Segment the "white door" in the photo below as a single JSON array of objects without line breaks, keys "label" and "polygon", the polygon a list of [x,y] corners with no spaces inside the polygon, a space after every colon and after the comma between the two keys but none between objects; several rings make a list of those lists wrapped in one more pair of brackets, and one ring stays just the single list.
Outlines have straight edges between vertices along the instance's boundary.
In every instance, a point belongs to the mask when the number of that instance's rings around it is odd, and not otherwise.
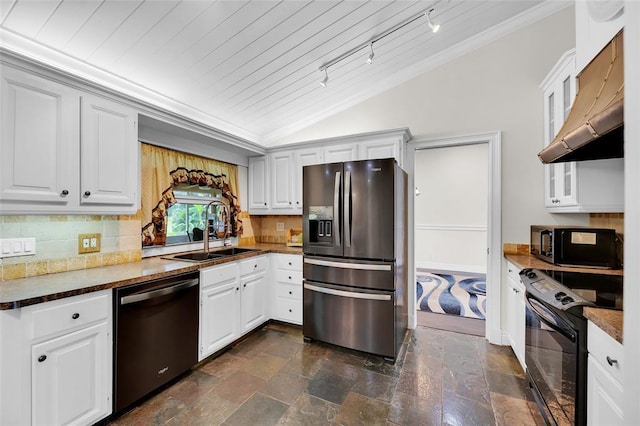
[{"label": "white door", "polygon": [[254,212],[263,213],[267,211],[269,207],[268,203],[269,195],[269,186],[267,160],[267,156],[263,156],[259,157],[250,157],[249,160],[248,179],[249,193],[248,201],[250,213]]},{"label": "white door", "polygon": [[330,146],[324,148],[323,153],[324,162],[327,163],[341,162],[352,161],[358,160],[358,146],[354,143],[349,144]]},{"label": "white door", "polygon": [[111,413],[112,373],[110,334],[111,330],[106,321],[102,323],[32,346],[32,378],[32,425],[63,424],[91,424]]},{"label": "white door", "polygon": [[300,214],[302,211],[303,189],[303,167],[309,165],[321,164],[323,162],[321,152],[315,148],[307,149],[296,150],[294,153],[295,164],[294,169],[294,196],[295,208]]},{"label": "white door", "polygon": [[139,148],[137,140],[137,113],[133,110],[111,101],[101,98],[83,94],[82,101],[81,167],[81,204],[134,205],[138,203],[139,196],[138,192]]},{"label": "white door", "polygon": [[292,179],[293,171],[293,156],[291,152],[283,152],[281,153],[275,153],[270,155],[271,163],[271,173],[272,179],[271,192],[272,196],[271,208],[279,210],[294,210],[293,197],[293,183]]},{"label": "white door", "polygon": [[205,289],[201,293],[200,330],[200,343],[199,360],[201,360],[218,350],[233,342],[239,336],[240,286],[239,281],[235,280],[226,284],[218,285]]},{"label": "white door", "polygon": [[15,201],[45,203],[49,205],[67,206],[72,199],[76,204],[79,197],[77,190],[77,175],[79,156],[79,96],[75,91],[68,87],[28,74],[17,71],[7,67],[2,67],[1,84],[0,183],[0,199],[4,201]]},{"label": "white door", "polygon": [[242,331],[244,333],[256,327],[266,321],[267,297],[267,288],[268,284],[265,273],[261,273],[241,279],[241,299]]}]

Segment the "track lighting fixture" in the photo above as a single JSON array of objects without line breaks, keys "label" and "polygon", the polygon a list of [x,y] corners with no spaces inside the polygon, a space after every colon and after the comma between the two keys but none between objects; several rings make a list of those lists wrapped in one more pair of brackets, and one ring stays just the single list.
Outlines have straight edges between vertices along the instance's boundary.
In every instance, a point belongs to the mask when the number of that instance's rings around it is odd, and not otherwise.
[{"label": "track lighting fixture", "polygon": [[325,77],[321,80],[320,84],[322,87],[326,87],[328,83],[328,78],[329,80],[327,68],[324,68],[325,73]]},{"label": "track lighting fixture", "polygon": [[431,14],[434,10],[433,8],[426,12],[425,11],[425,15],[427,20],[428,27],[429,26],[433,33],[439,32],[440,26],[439,24],[434,24],[432,20],[431,19]]},{"label": "track lighting fixture", "polygon": [[373,43],[370,43],[370,49],[371,51],[366,61],[368,65],[369,64],[372,64],[374,56],[375,55],[373,49]]},{"label": "track lighting fixture", "polygon": [[[357,53],[358,53],[368,45],[370,48],[370,52],[365,63],[372,64],[374,56],[373,43],[377,42],[387,36],[401,29],[419,19],[422,19],[423,15],[427,20],[427,24],[433,33],[439,32],[440,24],[434,24],[431,18],[431,14],[435,9],[431,7],[416,15],[412,16],[381,33],[368,41],[367,43],[359,45],[346,52],[332,60],[323,64],[319,68],[320,72],[324,71],[325,75],[323,79],[320,81],[321,87],[326,87],[328,83],[328,68]],[[430,6],[436,6],[441,0],[435,0]]]}]

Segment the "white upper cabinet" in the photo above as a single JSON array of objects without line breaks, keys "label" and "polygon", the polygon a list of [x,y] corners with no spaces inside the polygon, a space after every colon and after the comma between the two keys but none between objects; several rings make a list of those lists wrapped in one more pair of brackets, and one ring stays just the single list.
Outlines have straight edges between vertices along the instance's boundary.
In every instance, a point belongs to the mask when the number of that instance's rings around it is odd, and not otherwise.
[{"label": "white upper cabinet", "polygon": [[359,159],[358,154],[358,145],[354,143],[347,143],[345,144],[337,145],[325,147],[323,151],[324,162],[327,163],[354,161]]},{"label": "white upper cabinet", "polygon": [[36,201],[45,208],[64,208],[79,196],[74,190],[76,176],[72,172],[78,168],[78,148],[76,144],[79,138],[79,94],[69,87],[6,67],[2,67],[1,78],[1,126],[0,159],[1,164],[0,199],[4,203],[3,210],[12,206],[6,202],[18,204]]},{"label": "white upper cabinet", "polygon": [[86,94],[69,86],[4,65],[0,71],[2,88],[0,158],[1,172],[0,189],[1,213],[20,214],[42,213],[61,214],[134,214],[139,206],[140,169],[139,146],[137,139],[137,113],[133,109],[106,99]]},{"label": "white upper cabinet", "polygon": [[293,173],[294,199],[294,208],[297,214],[302,214],[303,186],[302,175],[303,177],[303,167],[308,165],[321,164],[323,163],[323,157],[321,152],[316,148],[308,148],[304,149],[299,149],[294,152],[294,164],[295,162]]},{"label": "white upper cabinet", "polygon": [[139,164],[139,147],[137,141],[137,112],[114,102],[94,96],[82,95],[81,136],[81,204],[136,205],[139,196],[138,192],[139,184],[138,172]]},{"label": "white upper cabinet", "polygon": [[[624,211],[624,159],[607,159],[590,161],[568,162],[544,165],[545,205],[551,213],[603,213]],[[576,52],[572,49],[564,54],[541,83],[543,94],[544,147],[551,143],[561,128],[569,114],[577,91],[576,84]]]},{"label": "white upper cabinet", "polygon": [[269,210],[269,171],[267,157],[263,156],[261,157],[249,157],[248,180],[248,194],[249,192],[248,201],[249,206],[248,209],[250,214],[267,214]]},{"label": "white upper cabinet", "polygon": [[294,209],[294,193],[293,170],[295,165],[293,158],[294,154],[289,151],[273,153],[269,155],[270,161],[272,181],[271,189],[272,193],[271,201],[271,208],[274,210],[284,209],[289,211]]},{"label": "white upper cabinet", "polygon": [[403,163],[403,143],[399,140],[394,140],[380,139],[382,140],[366,141],[361,143],[360,152],[361,150],[361,159],[372,159],[395,158],[400,166],[402,167]]}]

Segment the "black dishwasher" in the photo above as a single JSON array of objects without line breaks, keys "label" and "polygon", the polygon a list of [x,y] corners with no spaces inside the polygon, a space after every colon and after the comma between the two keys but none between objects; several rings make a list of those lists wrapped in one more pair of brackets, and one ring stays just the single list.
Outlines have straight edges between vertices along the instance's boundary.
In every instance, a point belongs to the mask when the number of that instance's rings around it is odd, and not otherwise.
[{"label": "black dishwasher", "polygon": [[114,289],[114,413],[121,411],[149,393],[183,373],[197,363],[198,328],[199,314],[199,272],[193,272],[172,277],[160,279]]}]

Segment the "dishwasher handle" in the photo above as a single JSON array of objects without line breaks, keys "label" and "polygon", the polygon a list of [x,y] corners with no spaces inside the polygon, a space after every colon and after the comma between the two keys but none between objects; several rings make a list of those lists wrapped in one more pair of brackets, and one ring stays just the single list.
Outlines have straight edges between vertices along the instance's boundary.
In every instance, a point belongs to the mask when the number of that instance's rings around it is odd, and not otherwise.
[{"label": "dishwasher handle", "polygon": [[187,280],[179,282],[174,285],[156,290],[125,296],[120,298],[120,305],[126,305],[148,300],[171,294],[176,293],[199,284],[199,279],[195,278],[193,279]]}]

